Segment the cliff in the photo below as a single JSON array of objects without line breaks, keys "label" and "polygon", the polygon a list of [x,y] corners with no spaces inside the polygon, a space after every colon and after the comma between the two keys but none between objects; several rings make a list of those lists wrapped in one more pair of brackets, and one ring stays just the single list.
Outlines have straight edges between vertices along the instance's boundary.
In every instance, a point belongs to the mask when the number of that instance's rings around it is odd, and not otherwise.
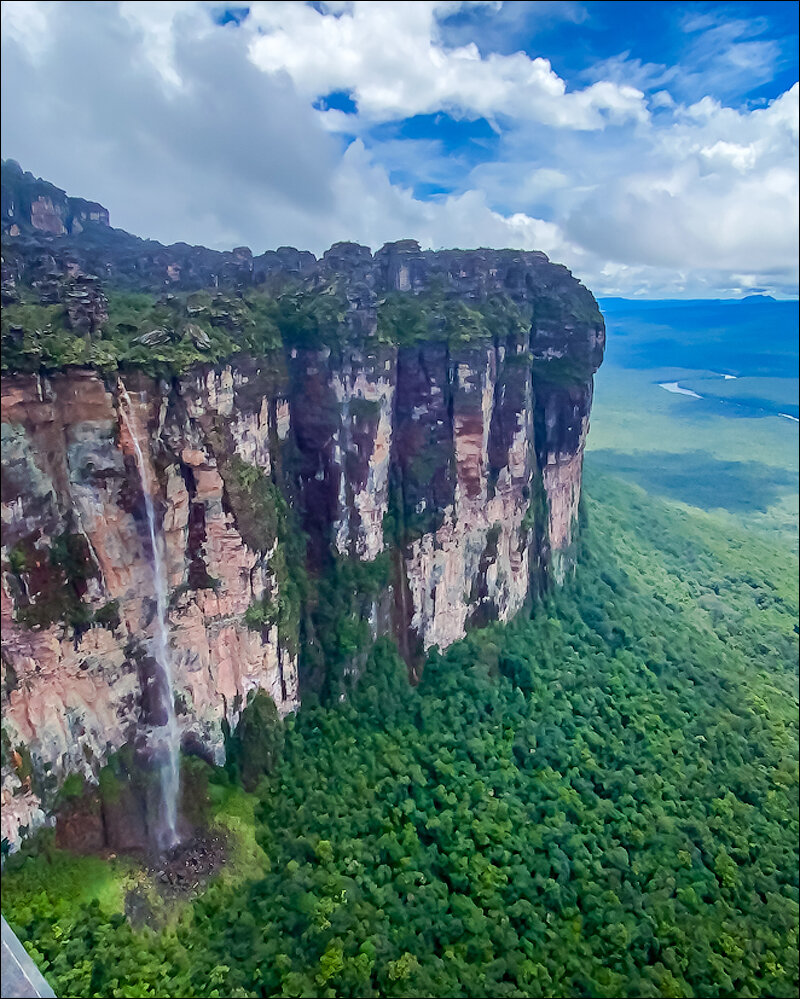
[{"label": "cliff", "polygon": [[605,327],[592,295],[565,269],[536,252],[482,250],[423,252],[413,240],[388,245],[376,253],[356,244],[335,244],[321,259],[287,248],[255,258],[244,248],[228,253],[147,243],[106,226],[38,227],[4,225],[3,263],[2,500],[3,837],[15,846],[26,829],[42,823],[69,773],[94,781],[108,756],[126,746],[146,757],[147,733],[163,723],[164,700],[151,652],[156,619],[144,489],[152,498],[169,591],[167,622],[177,720],[183,748],[222,761],[227,728],[234,727],[250,690],[266,689],[283,715],[295,709],[304,690],[342,697],[376,635],[393,634],[415,676],[427,647],[452,643],[471,626],[512,617],[537,591],[564,578],[571,565],[594,372],[602,359]]},{"label": "cliff", "polygon": [[12,160],[2,162],[2,193],[0,197],[0,213],[4,232],[17,237],[24,231],[30,230],[57,235],[82,233],[87,222],[109,226],[109,213],[101,204],[80,198],[68,197],[64,191],[47,182],[35,177],[29,172],[23,172],[19,164]]}]

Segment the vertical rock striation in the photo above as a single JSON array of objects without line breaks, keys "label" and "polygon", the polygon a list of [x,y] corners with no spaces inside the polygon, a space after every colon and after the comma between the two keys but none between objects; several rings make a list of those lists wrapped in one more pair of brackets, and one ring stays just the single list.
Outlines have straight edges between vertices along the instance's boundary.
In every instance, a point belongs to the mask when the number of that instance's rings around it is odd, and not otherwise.
[{"label": "vertical rock striation", "polygon": [[[223,759],[223,724],[234,726],[250,690],[266,689],[283,715],[299,704],[298,666],[311,647],[324,648],[317,584],[344,566],[387,566],[380,585],[351,612],[368,620],[370,637],[391,631],[415,674],[426,648],[451,644],[471,626],[512,617],[541,588],[564,579],[571,567],[594,373],[602,358],[605,327],[591,293],[541,253],[493,250],[425,252],[407,239],[375,253],[354,244],[335,244],[319,262],[288,248],[258,259],[242,249],[228,255],[204,251],[201,287],[211,272],[215,283],[276,280],[282,345],[261,358],[243,349],[227,363],[198,365],[160,381],[132,371],[124,375],[149,472],[170,591],[168,622],[178,720],[184,747]],[[44,819],[55,790],[71,772],[95,779],[102,761],[125,744],[142,748],[147,727],[162,724],[146,640],[155,625],[142,492],[129,433],[120,415],[118,376],[73,368],[64,372],[4,376],[2,388],[3,837],[13,844]],[[16,242],[16,275],[35,272],[42,245]],[[311,586],[298,590],[291,561],[302,536]],[[106,249],[110,279],[130,280],[131,258]],[[73,238],[63,279],[88,269]],[[47,253],[59,273],[59,237],[48,235]],[[194,258],[172,260],[184,276],[199,266]],[[86,327],[102,335],[102,313]],[[203,330],[194,326],[193,342],[203,344]],[[159,248],[167,264],[172,248]]]},{"label": "vertical rock striation", "polygon": [[[141,487],[117,394],[94,373],[78,372],[51,378],[32,377],[3,380],[3,726],[4,756],[24,747],[34,763],[33,786],[13,788],[16,767],[6,766],[9,794],[4,790],[3,837],[15,844],[20,830],[44,819],[37,801],[73,771],[90,777],[110,752],[137,741],[149,726],[158,724],[153,665],[143,640],[154,628],[154,606]],[[252,465],[269,468],[265,399],[252,408],[240,405],[233,416],[234,376],[228,368],[196,375],[167,388],[142,379],[128,381],[138,424],[149,428],[151,480],[159,485],[154,501],[160,519],[170,587],[169,627],[179,724],[186,746],[202,745],[218,761],[223,760],[222,720],[234,725],[249,690],[267,689],[283,715],[298,704],[296,654],[281,647],[275,627],[256,633],[242,619],[248,607],[274,585],[267,552],[248,548],[227,505],[211,428],[216,418],[229,416],[227,445]]]}]

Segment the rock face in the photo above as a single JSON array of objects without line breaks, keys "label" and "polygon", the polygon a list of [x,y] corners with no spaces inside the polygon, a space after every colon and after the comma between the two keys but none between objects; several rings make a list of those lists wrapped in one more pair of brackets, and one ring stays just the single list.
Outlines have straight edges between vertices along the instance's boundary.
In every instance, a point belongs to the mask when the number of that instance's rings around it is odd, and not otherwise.
[{"label": "rock face", "polygon": [[[273,261],[299,302],[336,303],[324,325],[282,329],[283,347],[267,358],[240,353],[227,363],[198,366],[159,382],[136,373],[102,375],[87,369],[3,377],[2,394],[3,837],[16,846],[25,830],[44,822],[55,790],[71,772],[94,780],[103,760],[159,720],[149,648],[154,608],[143,498],[131,433],[147,458],[171,593],[168,620],[178,716],[184,747],[223,759],[223,724],[234,726],[249,691],[263,687],[284,715],[298,705],[303,662],[314,642],[314,587],[299,598],[293,588],[287,508],[304,543],[309,577],[322,582],[338,565],[388,567],[379,592],[359,605],[373,637],[391,632],[415,674],[425,649],[455,642],[471,626],[512,617],[533,595],[570,572],[594,373],[602,358],[605,329],[593,297],[569,272],[539,253],[489,250],[425,252],[408,239],[372,254],[367,247],[337,243],[321,260],[283,248]],[[33,249],[49,253],[62,274],[76,250],[47,235]],[[102,327],[102,315],[83,299],[82,330]],[[120,414],[123,389],[133,402],[133,432]],[[250,277],[258,270],[248,250],[232,251]],[[212,262],[224,284],[227,256],[203,250]],[[412,332],[422,315],[432,336]],[[91,280],[81,288],[102,294]]]},{"label": "rock face", "polygon": [[18,235],[26,228],[53,235],[82,232],[87,222],[92,222],[109,227],[109,213],[101,204],[80,198],[68,197],[64,191],[49,183],[24,172],[16,161],[10,160],[2,163],[2,204],[1,211],[4,229],[18,230],[11,235]]},{"label": "rock face", "polygon": [[[59,784],[72,771],[90,776],[108,753],[136,740],[139,729],[154,722],[153,671],[146,644],[154,625],[153,586],[140,480],[133,457],[132,443],[120,414],[119,387],[83,371],[49,378],[29,377],[3,381],[3,550],[5,571],[2,590],[4,737],[8,747],[24,746],[45,783]],[[230,370],[202,373],[170,389],[135,378],[127,385],[142,433],[141,449],[151,462],[172,595],[169,617],[175,687],[185,743],[203,745],[219,761],[223,759],[221,721],[235,722],[248,691],[263,687],[284,714],[298,704],[296,656],[280,646],[276,628],[254,633],[242,620],[247,607],[273,585],[267,552],[249,549],[224,501],[224,488],[213,446],[203,428],[222,418],[232,454],[243,454],[256,466],[269,468],[265,401],[255,411],[241,404],[233,415],[235,381]],[[18,835],[15,824],[26,826],[37,820],[30,790],[15,796],[12,791],[3,810],[3,837],[14,843]]]}]

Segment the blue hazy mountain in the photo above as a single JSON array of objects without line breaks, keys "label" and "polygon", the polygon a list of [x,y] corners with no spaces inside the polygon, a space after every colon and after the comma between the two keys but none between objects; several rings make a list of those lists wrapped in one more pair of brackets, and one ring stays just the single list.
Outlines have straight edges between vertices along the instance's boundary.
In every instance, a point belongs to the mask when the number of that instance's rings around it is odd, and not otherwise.
[{"label": "blue hazy mountain", "polygon": [[600,305],[609,325],[608,358],[623,367],[644,369],[670,367],[713,371],[736,376],[796,377],[798,369],[798,303],[794,301],[778,301],[768,296],[749,296],[742,300],[638,301],[611,298],[600,300]]},{"label": "blue hazy mountain", "polygon": [[597,375],[588,458],[589,466],[634,480],[650,492],[709,510],[724,510],[752,526],[779,531],[792,547],[797,545],[798,397],[798,303],[755,294],[739,300],[636,301],[613,298],[599,300],[607,325],[607,349],[603,367]]}]

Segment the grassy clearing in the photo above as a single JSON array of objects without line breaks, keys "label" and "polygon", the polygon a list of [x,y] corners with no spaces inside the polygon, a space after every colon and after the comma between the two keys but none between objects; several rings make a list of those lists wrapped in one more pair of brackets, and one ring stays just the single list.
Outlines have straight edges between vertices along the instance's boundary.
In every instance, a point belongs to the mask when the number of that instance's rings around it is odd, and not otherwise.
[{"label": "grassy clearing", "polygon": [[136,882],[137,865],[132,859],[123,857],[78,856],[54,846],[52,830],[40,834],[27,848],[24,855],[10,858],[3,875],[2,892],[4,909],[15,909],[27,899],[44,894],[56,904],[64,903],[74,905],[98,901],[104,910],[110,912],[122,911],[126,891]]}]

